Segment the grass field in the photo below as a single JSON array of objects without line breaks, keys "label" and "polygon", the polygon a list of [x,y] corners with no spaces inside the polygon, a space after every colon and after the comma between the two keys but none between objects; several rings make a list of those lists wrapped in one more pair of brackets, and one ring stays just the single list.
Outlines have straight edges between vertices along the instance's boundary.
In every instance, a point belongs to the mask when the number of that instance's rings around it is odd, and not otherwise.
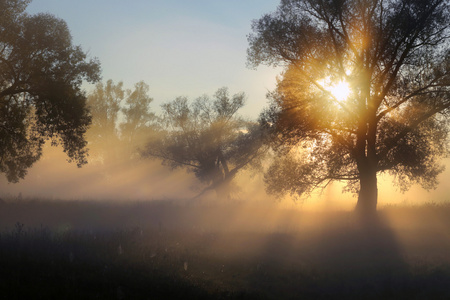
[{"label": "grass field", "polygon": [[0,299],[450,299],[450,205],[427,205],[412,207],[388,207],[381,209],[377,218],[363,221],[350,212],[305,212],[277,208],[273,206],[236,204],[220,205],[177,204],[171,201],[120,203],[77,201],[36,201],[4,202],[0,207]]}]

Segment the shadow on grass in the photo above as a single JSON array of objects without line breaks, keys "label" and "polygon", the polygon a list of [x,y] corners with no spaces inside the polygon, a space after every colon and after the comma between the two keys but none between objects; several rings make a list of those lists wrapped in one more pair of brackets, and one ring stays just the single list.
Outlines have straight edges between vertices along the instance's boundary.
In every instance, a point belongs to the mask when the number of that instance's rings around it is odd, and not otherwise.
[{"label": "shadow on grass", "polygon": [[416,292],[410,271],[403,258],[402,250],[394,234],[386,220],[379,215],[368,220],[359,219],[351,213],[344,213],[339,215],[332,215],[317,229],[307,233],[291,234],[274,234],[268,237],[262,255],[266,260],[265,272],[254,273],[251,279],[253,286],[263,290],[273,298],[337,299],[413,299]]},{"label": "shadow on grass", "polygon": [[[185,207],[165,204],[140,204],[120,205],[76,202],[70,203],[33,202],[18,204],[7,204],[0,207],[0,280],[0,298],[11,299],[276,299],[450,299],[450,263],[438,264],[421,263],[420,257],[426,257],[436,244],[443,248],[438,254],[450,253],[450,244],[435,240],[438,227],[410,226],[411,222],[419,219],[429,223],[438,216],[449,220],[450,209],[429,208],[425,219],[424,209],[391,213],[389,220],[402,215],[401,224],[392,225],[383,213],[370,221],[358,219],[350,212],[319,213],[279,213],[283,226],[258,231],[254,228],[266,226],[270,210],[247,210],[237,207],[226,210],[220,208]],[[243,216],[236,226],[226,229],[233,212]],[[407,238],[399,239],[399,228],[406,228]],[[446,229],[438,237],[448,238],[450,230]],[[436,257],[435,262],[447,261],[450,255],[441,258]],[[420,259],[412,260],[409,253]],[[13,223],[19,220],[27,224]],[[291,223],[291,218],[300,221]]]}]

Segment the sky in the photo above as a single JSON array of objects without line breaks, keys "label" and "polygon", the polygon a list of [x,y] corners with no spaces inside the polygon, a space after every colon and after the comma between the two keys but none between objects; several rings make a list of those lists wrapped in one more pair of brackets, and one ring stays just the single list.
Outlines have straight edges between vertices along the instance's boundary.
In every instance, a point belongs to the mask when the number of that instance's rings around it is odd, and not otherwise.
[{"label": "sky", "polygon": [[[251,21],[276,9],[280,0],[135,0],[131,1],[119,0],[33,0],[26,11],[31,14],[44,12],[52,14],[66,21],[73,37],[74,44],[79,45],[93,57],[97,57],[102,65],[103,80],[123,81],[126,88],[132,88],[134,84],[142,80],[150,86],[150,95],[154,100],[153,107],[157,112],[160,104],[174,99],[179,96],[187,96],[194,99],[204,94],[212,95],[219,88],[225,86],[229,88],[231,94],[245,92],[247,96],[247,104],[240,113],[247,117],[256,118],[263,107],[267,105],[266,93],[275,88],[276,76],[281,70],[263,66],[255,70],[247,69],[246,64],[247,35],[251,32]],[[87,91],[93,87],[86,86]]]}]

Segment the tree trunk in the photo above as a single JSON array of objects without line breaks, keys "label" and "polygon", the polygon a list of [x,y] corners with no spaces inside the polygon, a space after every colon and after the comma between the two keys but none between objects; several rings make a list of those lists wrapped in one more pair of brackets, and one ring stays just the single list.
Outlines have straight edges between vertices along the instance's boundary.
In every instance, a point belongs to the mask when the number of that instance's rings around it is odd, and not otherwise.
[{"label": "tree trunk", "polygon": [[360,170],[360,189],[357,203],[356,207],[356,211],[366,215],[372,215],[376,213],[377,201],[378,192],[377,187],[377,178],[376,169],[368,168],[364,170]]},{"label": "tree trunk", "polygon": [[231,192],[230,181],[226,179],[225,179],[216,185],[215,190],[217,197],[220,200],[230,200],[231,198]]}]

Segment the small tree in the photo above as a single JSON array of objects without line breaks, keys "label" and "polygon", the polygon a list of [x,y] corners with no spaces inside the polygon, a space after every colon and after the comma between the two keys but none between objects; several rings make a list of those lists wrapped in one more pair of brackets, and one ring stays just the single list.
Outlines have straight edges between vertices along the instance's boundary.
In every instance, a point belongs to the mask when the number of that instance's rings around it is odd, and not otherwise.
[{"label": "small tree", "polygon": [[125,107],[122,108],[122,112],[124,117],[124,122],[120,124],[122,142],[125,142],[130,157],[139,152],[137,151],[144,146],[149,134],[155,130],[154,125],[156,118],[155,114],[151,112],[150,105],[153,100],[152,98],[148,96],[149,87],[145,82],[141,81],[136,84],[134,90],[128,90],[125,103]]},{"label": "small tree", "polygon": [[203,96],[191,103],[184,97],[180,97],[162,106],[163,115],[160,121],[160,137],[149,142],[143,153],[144,157],[153,157],[162,159],[163,163],[172,167],[184,167],[193,172],[200,181],[209,184],[203,192],[209,189],[214,189],[219,197],[230,197],[230,184],[239,171],[250,165],[256,166],[264,153],[261,132],[256,124],[245,121],[236,114],[244,104],[245,97],[244,93],[236,94],[230,97],[227,88],[221,88],[215,93],[214,98]]},{"label": "small tree", "polygon": [[377,173],[387,172],[394,176],[402,189],[407,189],[411,183],[419,183],[427,189],[436,186],[437,176],[443,169],[439,164],[439,158],[447,154],[446,142],[449,128],[447,122],[450,104],[449,91],[450,82],[449,17],[449,3],[445,0],[282,0],[276,12],[264,16],[252,24],[253,33],[249,37],[248,62],[255,67],[260,64],[283,65],[285,70],[279,81],[277,90],[271,94],[272,106],[262,117],[272,125],[278,139],[278,149],[282,154],[268,171],[266,178],[269,192],[303,194],[334,180],[347,181],[350,189],[359,193],[357,207],[360,211],[375,212],[377,202]]},{"label": "small tree", "polygon": [[84,135],[91,121],[88,109],[86,107],[86,98],[81,89],[83,78],[93,83],[99,79],[99,64],[96,60],[86,61],[86,55],[79,46],[72,45],[72,38],[65,22],[49,14],[28,15],[24,12],[29,1],[23,0],[11,0],[9,1],[0,1],[0,166],[0,172],[5,173],[8,181],[15,182],[26,175],[26,170],[40,158],[44,141],[51,138],[53,146],[61,143],[70,160],[74,160],[80,166],[86,163],[86,143]]},{"label": "small tree", "polygon": [[87,138],[89,142],[89,148],[93,150],[94,158],[105,163],[109,160],[116,160],[118,153],[117,148],[119,144],[119,135],[118,128],[119,114],[121,107],[121,103],[125,96],[122,82],[115,84],[112,80],[108,80],[106,84],[98,83],[93,91],[88,95],[87,102],[92,115],[92,124],[87,133]]}]

